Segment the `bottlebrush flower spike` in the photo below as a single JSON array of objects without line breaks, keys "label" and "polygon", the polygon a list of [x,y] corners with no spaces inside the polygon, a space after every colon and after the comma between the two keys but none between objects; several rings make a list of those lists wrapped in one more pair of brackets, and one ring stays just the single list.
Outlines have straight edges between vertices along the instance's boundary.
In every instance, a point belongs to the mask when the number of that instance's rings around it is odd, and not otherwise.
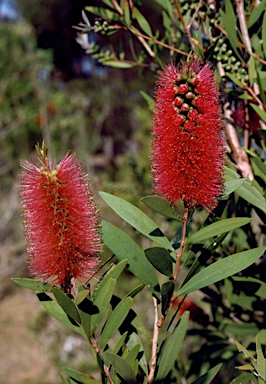
[{"label": "bottlebrush flower spike", "polygon": [[211,211],[217,204],[217,199],[222,191],[222,170],[224,162],[223,156],[225,149],[222,131],[223,126],[219,101],[219,93],[214,80],[214,75],[208,64],[201,66],[196,58],[189,63],[182,62],[178,67],[172,64],[168,65],[161,73],[155,89],[155,104],[153,125],[152,162],[152,169],[155,192],[174,204],[182,199],[186,207],[191,208],[199,204]]},{"label": "bottlebrush flower spike", "polygon": [[88,180],[75,156],[68,153],[64,156],[59,164],[52,171],[46,155],[47,149],[39,149],[39,156],[40,166],[29,162],[25,160],[20,162],[26,171],[21,172],[19,185],[26,240],[28,241],[27,250],[29,262],[29,268],[32,275],[44,281],[59,285],[66,291],[70,293],[72,285],[71,278],[84,282],[94,273],[99,261],[102,245],[99,232],[99,226],[96,206],[93,201],[93,197],[88,185]]}]

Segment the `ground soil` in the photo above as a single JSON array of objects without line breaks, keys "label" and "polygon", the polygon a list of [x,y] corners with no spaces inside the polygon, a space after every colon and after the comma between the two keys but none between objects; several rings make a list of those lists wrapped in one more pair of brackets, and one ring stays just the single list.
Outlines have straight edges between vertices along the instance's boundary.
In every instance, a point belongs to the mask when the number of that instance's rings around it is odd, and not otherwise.
[{"label": "ground soil", "polygon": [[51,362],[51,358],[45,344],[38,337],[32,326],[35,317],[41,309],[41,307],[33,291],[22,289],[14,292],[4,297],[0,302],[0,384],[59,384],[61,380],[57,371]]}]

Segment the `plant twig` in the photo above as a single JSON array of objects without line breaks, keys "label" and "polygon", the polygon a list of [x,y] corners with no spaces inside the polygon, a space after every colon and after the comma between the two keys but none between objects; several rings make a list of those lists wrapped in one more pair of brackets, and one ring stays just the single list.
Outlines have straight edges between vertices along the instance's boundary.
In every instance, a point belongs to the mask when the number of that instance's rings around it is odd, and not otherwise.
[{"label": "plant twig", "polygon": [[157,300],[154,296],[153,298],[154,310],[154,327],[152,343],[152,351],[151,362],[150,371],[148,377],[147,384],[151,384],[153,381],[154,376],[156,367],[157,355],[157,348],[159,332],[158,321],[158,309]]},{"label": "plant twig", "polygon": [[[236,164],[235,163],[236,168],[240,171],[243,177],[249,177],[250,181],[254,179],[253,171],[250,165],[248,157],[245,151],[241,148],[237,134],[235,128],[231,122],[232,120],[230,106],[228,101],[223,106],[224,117],[225,123],[225,132],[227,139],[229,145],[232,151],[234,160]],[[225,73],[220,61],[217,64],[217,68],[221,77],[224,77]]]},{"label": "plant twig", "polygon": [[225,124],[226,130],[225,130],[228,142],[232,150],[233,156],[236,163],[236,167],[241,173],[243,177],[247,177],[251,180],[255,179],[254,178],[254,177],[251,166],[250,166],[247,154],[245,152],[241,147],[237,136],[235,128],[231,123],[231,111],[229,107],[229,103],[227,102],[224,106],[224,110]]},{"label": "plant twig", "polygon": [[[103,367],[104,373],[110,384],[115,384],[115,383],[111,376],[109,369],[106,365],[107,364],[103,363]],[[97,342],[93,336],[91,336],[90,341],[93,348],[98,355],[100,355],[100,350],[97,345]],[[102,361],[102,356],[101,359]]]},{"label": "plant twig", "polygon": [[188,31],[190,31],[190,29],[197,15],[202,4],[203,0],[200,0],[194,13],[192,16],[190,21],[187,27]]},{"label": "plant twig", "polygon": [[174,3],[178,16],[179,17],[185,33],[188,39],[191,46],[191,50],[192,49],[194,53],[195,51],[194,43],[191,36],[190,31],[186,25],[182,14],[177,0],[174,0]]},{"label": "plant twig", "polygon": [[182,231],[181,235],[180,246],[179,250],[176,255],[176,261],[175,270],[173,276],[173,281],[176,282],[177,274],[178,276],[179,267],[182,255],[182,254],[185,244],[186,229],[188,217],[189,209],[186,207],[184,211],[184,214],[182,218]]}]

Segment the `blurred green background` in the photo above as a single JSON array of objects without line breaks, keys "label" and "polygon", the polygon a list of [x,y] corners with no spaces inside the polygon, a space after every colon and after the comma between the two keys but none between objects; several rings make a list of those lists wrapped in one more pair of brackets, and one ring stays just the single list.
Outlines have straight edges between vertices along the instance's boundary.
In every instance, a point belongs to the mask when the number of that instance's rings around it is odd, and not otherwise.
[{"label": "blurred green background", "polygon": [[76,41],[76,31],[73,27],[81,21],[81,12],[88,1],[38,0],[17,0],[16,2],[0,1],[0,175],[1,179],[0,192],[0,244],[1,248],[0,267],[0,384],[39,384],[60,382],[57,370],[58,366],[66,365],[73,360],[73,366],[82,370],[84,365],[88,367],[88,362],[82,341],[68,334],[52,319],[46,316],[33,293],[17,288],[11,281],[12,277],[27,277],[28,273],[25,253],[26,245],[23,234],[17,188],[20,158],[31,160],[34,155],[36,143],[44,139],[49,148],[50,157],[56,164],[68,150],[75,151],[85,170],[89,174],[97,202],[102,210],[101,201],[96,194],[99,189],[127,196],[132,200],[150,191],[149,159],[148,161],[151,113],[139,90],[153,94],[154,75],[150,73],[113,69],[102,66],[88,56]]}]

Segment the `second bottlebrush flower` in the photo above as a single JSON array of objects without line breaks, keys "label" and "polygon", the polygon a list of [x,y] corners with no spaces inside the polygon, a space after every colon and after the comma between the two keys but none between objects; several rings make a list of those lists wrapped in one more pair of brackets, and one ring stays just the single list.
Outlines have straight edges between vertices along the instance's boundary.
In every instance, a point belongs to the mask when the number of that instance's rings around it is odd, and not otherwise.
[{"label": "second bottlebrush flower", "polygon": [[178,67],[172,64],[168,65],[161,73],[155,91],[155,104],[153,125],[152,162],[152,170],[154,182],[155,192],[168,200],[173,204],[182,199],[187,208],[191,208],[197,205],[202,205],[211,211],[217,204],[217,200],[222,191],[223,180],[222,175],[225,148],[222,130],[223,126],[220,107],[219,92],[215,83],[213,72],[208,64],[201,66],[195,58],[192,62],[188,63],[181,62]]},{"label": "second bottlebrush flower", "polygon": [[25,232],[25,236],[28,243],[27,250],[29,261],[29,266],[31,274],[45,282],[49,282],[61,286],[66,292],[71,293],[72,283],[73,278],[83,283],[94,273],[99,262],[99,257],[102,247],[99,231],[97,208],[93,200],[87,177],[82,170],[81,166],[73,154],[66,154],[58,165],[54,169],[47,158],[45,150],[39,150],[40,156],[34,164],[25,160],[21,162],[25,170],[20,176],[20,193]]}]

